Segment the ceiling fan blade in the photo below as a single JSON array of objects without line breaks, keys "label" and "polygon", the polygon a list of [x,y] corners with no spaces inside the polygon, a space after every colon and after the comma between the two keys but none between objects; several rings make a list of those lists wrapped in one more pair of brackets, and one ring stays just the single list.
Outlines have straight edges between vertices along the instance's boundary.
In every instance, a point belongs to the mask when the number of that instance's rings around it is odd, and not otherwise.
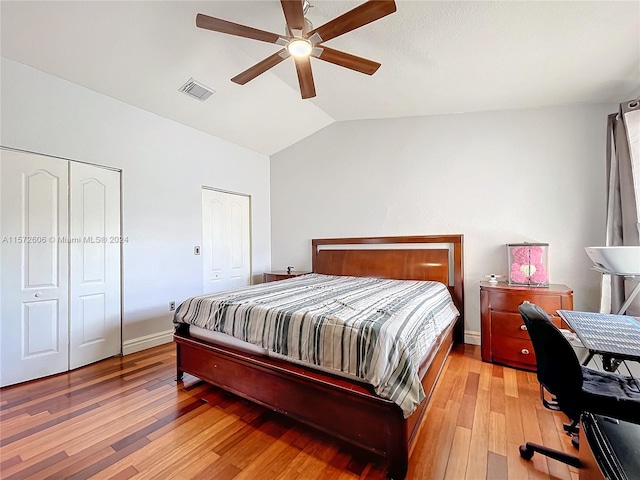
[{"label": "ceiling fan blade", "polygon": [[394,0],[370,0],[365,3],[355,8],[315,29],[311,30],[308,34],[310,36],[317,32],[321,36],[323,42],[327,41],[379,19],[396,11],[396,5]]},{"label": "ceiling fan blade", "polygon": [[287,27],[292,34],[294,30],[301,31],[304,29],[304,15],[303,11],[302,0],[281,0],[282,8],[285,16]]},{"label": "ceiling fan blade", "polygon": [[280,63],[290,55],[286,49],[282,49],[282,50],[268,57],[231,79],[235,83],[243,85],[250,81],[274,66]]},{"label": "ceiling fan blade", "polygon": [[277,43],[280,38],[280,35],[246,26],[198,13],[196,17],[196,23],[197,27],[214,31],[227,34],[248,38],[270,43]]},{"label": "ceiling fan blade", "polygon": [[357,71],[369,75],[373,75],[382,64],[367,59],[329,48],[325,46],[321,46],[319,55],[314,55],[315,57],[325,61],[331,63]]},{"label": "ceiling fan blade", "polygon": [[301,95],[303,99],[311,98],[316,96],[315,86],[312,74],[310,58],[308,57],[300,57],[295,59],[297,73],[300,87]]}]

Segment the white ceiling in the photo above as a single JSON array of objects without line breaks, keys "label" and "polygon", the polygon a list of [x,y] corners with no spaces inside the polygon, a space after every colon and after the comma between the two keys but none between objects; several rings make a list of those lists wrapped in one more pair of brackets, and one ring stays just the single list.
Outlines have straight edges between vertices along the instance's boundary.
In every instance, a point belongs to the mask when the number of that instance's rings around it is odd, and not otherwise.
[{"label": "white ceiling", "polygon": [[[328,42],[327,46],[383,63],[381,68],[371,77],[318,60],[312,61],[317,97],[301,100],[293,60],[288,59],[242,87],[228,80],[278,50],[279,46],[200,29],[194,25],[197,12],[277,33],[284,33],[284,17],[278,0],[244,1],[1,1],[1,55],[192,127],[270,156],[335,121],[527,108],[564,104],[619,102],[638,91],[640,83],[640,1],[551,1],[445,2],[396,0],[398,12]],[[317,27],[363,2],[311,0],[313,7],[307,16]],[[218,91],[203,104],[177,91],[191,76]]]}]

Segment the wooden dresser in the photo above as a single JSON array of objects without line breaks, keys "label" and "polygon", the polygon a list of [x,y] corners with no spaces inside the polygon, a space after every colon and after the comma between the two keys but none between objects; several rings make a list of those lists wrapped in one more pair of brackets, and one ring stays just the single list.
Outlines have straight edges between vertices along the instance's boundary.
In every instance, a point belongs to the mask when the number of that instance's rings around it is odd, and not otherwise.
[{"label": "wooden dresser", "polygon": [[264,282],[270,282],[282,280],[295,277],[306,274],[312,272],[306,272],[296,271],[292,270],[289,274],[285,269],[281,271],[277,271],[265,272],[263,274]]},{"label": "wooden dresser", "polygon": [[483,360],[513,367],[534,371],[536,370],[536,357],[526,328],[517,307],[524,302],[534,303],[547,312],[558,327],[566,327],[556,313],[557,309],[573,310],[573,291],[565,285],[557,284],[552,284],[548,287],[511,286],[506,283],[490,284],[486,282],[480,283],[481,333],[481,352]]}]

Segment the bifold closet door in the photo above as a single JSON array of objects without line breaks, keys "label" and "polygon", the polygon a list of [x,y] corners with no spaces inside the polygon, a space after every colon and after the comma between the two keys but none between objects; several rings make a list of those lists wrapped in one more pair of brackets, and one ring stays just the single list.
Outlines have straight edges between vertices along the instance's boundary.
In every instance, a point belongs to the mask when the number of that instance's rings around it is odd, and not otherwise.
[{"label": "bifold closet door", "polygon": [[69,366],[68,323],[68,285],[69,271],[68,246],[59,239],[68,235],[68,161],[3,150],[0,153],[0,236],[0,336],[1,350],[0,385],[4,386],[65,371]]},{"label": "bifold closet door", "polygon": [[70,331],[69,368],[73,369],[121,353],[121,245],[120,210],[120,172],[76,162],[70,162],[70,274]]},{"label": "bifold closet door", "polygon": [[99,167],[28,153],[0,150],[0,351],[0,386],[6,386],[66,371],[121,353],[121,282],[120,173]]}]

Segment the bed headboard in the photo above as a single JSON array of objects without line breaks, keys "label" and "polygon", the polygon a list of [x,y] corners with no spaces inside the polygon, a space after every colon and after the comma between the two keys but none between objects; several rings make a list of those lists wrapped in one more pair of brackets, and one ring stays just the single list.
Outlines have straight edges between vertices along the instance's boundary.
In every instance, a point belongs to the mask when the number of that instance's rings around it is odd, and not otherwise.
[{"label": "bed headboard", "polygon": [[464,342],[463,242],[463,235],[431,235],[429,236],[410,236],[318,239],[312,239],[312,262],[313,272],[322,274],[360,276],[397,279],[438,281],[448,286],[457,307],[461,314],[456,327],[456,341]]}]

